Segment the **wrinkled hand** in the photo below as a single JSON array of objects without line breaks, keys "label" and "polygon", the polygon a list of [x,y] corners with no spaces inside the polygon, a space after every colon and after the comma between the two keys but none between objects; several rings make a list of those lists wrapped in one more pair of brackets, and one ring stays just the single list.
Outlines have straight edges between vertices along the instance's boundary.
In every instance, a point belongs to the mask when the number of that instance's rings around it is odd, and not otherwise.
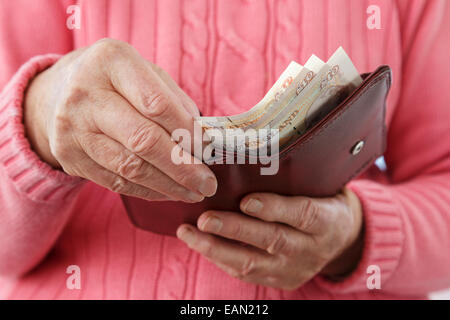
[{"label": "wrinkled hand", "polygon": [[194,103],[163,70],[142,58],[134,48],[126,43],[109,39],[103,39],[89,47],[77,50],[65,56],[53,66],[37,76],[28,88],[25,99],[25,123],[28,137],[34,149],[43,160],[55,167],[60,167],[68,174],[85,178],[116,192],[151,200],[180,200],[188,202],[197,202],[215,193],[217,186],[216,177],[205,164],[176,164],[171,160],[172,149],[177,147],[186,163],[194,161],[190,153],[184,152],[171,138],[171,134],[175,129],[182,128],[189,129],[193,137],[194,117],[198,115],[198,110]]},{"label": "wrinkled hand", "polygon": [[319,273],[331,276],[340,276],[352,271],[358,261],[361,250],[362,210],[359,200],[355,194],[348,189],[344,189],[342,193],[334,197],[326,198],[288,197],[266,193],[250,194],[242,199],[240,206],[243,213],[212,211],[205,212],[198,219],[197,228],[189,225],[181,225],[177,231],[177,236],[191,248],[197,251],[226,272],[233,276],[248,282],[289,290],[296,289]]}]

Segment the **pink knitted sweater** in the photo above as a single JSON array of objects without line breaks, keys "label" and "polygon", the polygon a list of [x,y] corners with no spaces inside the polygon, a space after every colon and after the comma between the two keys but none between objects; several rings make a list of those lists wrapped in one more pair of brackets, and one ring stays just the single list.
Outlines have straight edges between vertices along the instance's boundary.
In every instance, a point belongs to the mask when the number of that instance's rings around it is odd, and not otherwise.
[{"label": "pink knitted sweater", "polygon": [[[66,27],[67,7],[76,1],[54,1],[0,0],[0,209],[0,294],[2,298],[112,299],[116,298],[183,299],[234,298],[238,299],[395,298],[424,298],[428,292],[450,286],[450,96],[448,77],[450,73],[450,3],[444,0],[372,0],[368,1],[246,0],[211,1],[207,0],[77,1],[81,9],[81,28],[71,31]],[[48,53],[64,54],[78,47],[89,45],[105,36],[130,42],[143,56],[164,68],[195,101],[205,115],[234,114],[247,109],[257,102],[291,60],[304,62],[313,52],[325,60],[340,44],[345,48],[361,73],[373,71],[379,64],[388,64],[393,68],[394,84],[387,104],[388,146],[385,156],[388,169],[382,172],[375,167],[350,185],[363,203],[365,221],[365,240],[363,256],[357,269],[345,279],[335,282],[317,276],[296,291],[283,291],[245,283],[230,277],[176,239],[145,232],[131,226],[118,195],[89,182],[83,182],[62,172],[53,170],[34,154],[24,134],[22,102],[27,83],[35,74],[52,64],[59,56]],[[81,268],[81,290],[71,290],[66,287],[67,269],[72,264]],[[369,290],[366,285],[369,265],[378,265],[381,271],[381,290]],[[381,29],[368,29],[367,24],[369,4],[380,7]]]}]

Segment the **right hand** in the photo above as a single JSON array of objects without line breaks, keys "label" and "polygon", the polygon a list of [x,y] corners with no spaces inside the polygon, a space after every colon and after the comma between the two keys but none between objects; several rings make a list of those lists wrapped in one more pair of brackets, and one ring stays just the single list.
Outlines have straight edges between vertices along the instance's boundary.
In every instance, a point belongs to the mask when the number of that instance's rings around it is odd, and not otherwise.
[{"label": "right hand", "polygon": [[54,167],[60,167],[69,175],[86,178],[115,192],[151,200],[179,200],[187,202],[197,202],[216,193],[217,183],[215,176],[205,164],[194,164],[192,155],[183,151],[183,157],[191,157],[189,164],[174,164],[171,159],[171,151],[177,144],[171,140],[171,132],[178,128],[189,129],[193,138],[194,116],[198,116],[198,110],[193,102],[163,70],[142,58],[132,46],[116,40],[104,39],[89,47],[75,51],[63,57],[55,65],[38,75],[29,86],[25,99],[25,123],[28,137],[34,149],[42,159]]}]

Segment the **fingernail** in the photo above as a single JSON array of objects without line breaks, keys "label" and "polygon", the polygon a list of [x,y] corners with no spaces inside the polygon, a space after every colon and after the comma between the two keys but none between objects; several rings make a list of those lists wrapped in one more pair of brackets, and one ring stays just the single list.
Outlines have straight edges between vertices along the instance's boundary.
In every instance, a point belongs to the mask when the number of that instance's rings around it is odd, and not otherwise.
[{"label": "fingernail", "polygon": [[243,210],[249,213],[257,213],[263,208],[263,204],[261,201],[251,198],[246,204]]},{"label": "fingernail", "polygon": [[199,202],[203,200],[204,198],[203,196],[195,192],[190,191],[187,193],[187,197],[190,202]]},{"label": "fingernail", "polygon": [[200,183],[198,191],[203,195],[208,197],[213,196],[216,192],[217,186],[217,182],[215,178],[213,177],[209,177],[205,179]]},{"label": "fingernail", "polygon": [[218,232],[222,227],[222,222],[219,218],[212,216],[211,216],[207,218],[203,224],[202,223],[201,229],[208,232]]},{"label": "fingernail", "polygon": [[178,230],[177,233],[178,238],[187,243],[190,243],[194,241],[195,235],[188,227],[183,227]]}]

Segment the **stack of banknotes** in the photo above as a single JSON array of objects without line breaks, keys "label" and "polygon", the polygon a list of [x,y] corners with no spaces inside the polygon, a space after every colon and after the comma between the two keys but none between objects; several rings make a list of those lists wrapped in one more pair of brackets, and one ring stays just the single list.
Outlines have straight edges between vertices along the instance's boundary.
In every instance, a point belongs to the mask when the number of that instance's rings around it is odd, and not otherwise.
[{"label": "stack of banknotes", "polygon": [[[237,115],[214,117],[200,117],[196,119],[206,132],[219,132],[221,137],[244,134],[249,131],[256,132],[256,138],[251,141],[247,141],[245,145],[246,149],[256,149],[276,139],[280,149],[285,147],[302,135],[331,111],[351,93],[362,82],[362,78],[343,48],[339,47],[326,63],[313,54],[303,66],[295,62],[291,62],[262,100],[248,111]],[[229,147],[223,140],[211,139],[214,143],[219,144],[230,151],[245,151],[234,144]],[[257,134],[263,131],[263,135]]]}]

